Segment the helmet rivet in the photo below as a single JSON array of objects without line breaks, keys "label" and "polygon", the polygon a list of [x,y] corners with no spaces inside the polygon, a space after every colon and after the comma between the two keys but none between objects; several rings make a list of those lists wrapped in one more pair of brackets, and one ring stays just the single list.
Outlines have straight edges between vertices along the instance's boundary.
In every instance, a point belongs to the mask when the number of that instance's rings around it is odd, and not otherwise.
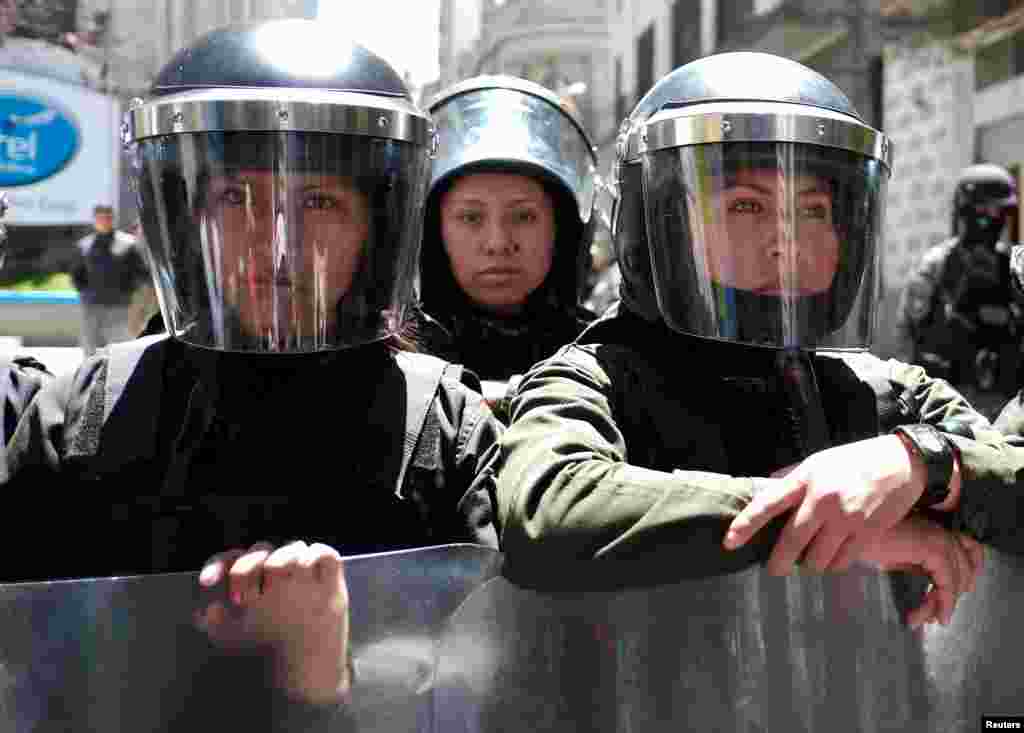
[{"label": "helmet rivet", "polygon": [[817,129],[819,136],[824,136],[826,132],[826,127],[824,122],[819,122],[818,125]]},{"label": "helmet rivet", "polygon": [[722,120],[721,127],[723,134],[729,134],[732,129],[732,123],[728,120]]},{"label": "helmet rivet", "polygon": [[289,114],[288,110],[284,109],[280,109],[278,112],[278,117],[281,122],[286,122],[289,118]]},{"label": "helmet rivet", "polygon": [[382,115],[377,120],[378,127],[382,128],[386,128],[389,124],[389,120],[386,116]]}]

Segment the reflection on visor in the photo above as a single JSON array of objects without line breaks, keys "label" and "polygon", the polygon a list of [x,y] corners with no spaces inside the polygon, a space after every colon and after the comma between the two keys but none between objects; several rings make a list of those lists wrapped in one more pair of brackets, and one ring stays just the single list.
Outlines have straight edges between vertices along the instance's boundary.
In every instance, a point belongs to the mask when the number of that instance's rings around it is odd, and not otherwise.
[{"label": "reflection on visor", "polygon": [[226,351],[305,352],[346,348],[384,339],[400,330],[413,299],[422,206],[429,162],[426,148],[385,139],[317,133],[189,133],[145,140],[137,146],[137,170],[142,220],[153,263],[153,274],[170,334],[190,344]]},{"label": "reflection on visor", "polygon": [[511,89],[491,88],[462,94],[452,98],[433,112],[440,140],[438,156],[432,168],[432,182],[437,181],[452,171],[479,161],[500,161],[535,165],[547,171],[569,189],[579,206],[581,221],[588,222],[593,208],[595,192],[594,183],[596,161],[588,141],[568,116],[561,110],[543,99]]},{"label": "reflection on visor", "polygon": [[[653,272],[660,310],[671,328],[696,335],[775,347],[847,346],[860,348],[868,345],[873,318],[853,312],[854,306],[873,312],[875,265],[875,235],[880,224],[883,169],[875,162],[844,151],[792,144],[757,143],[706,145],[658,151],[643,157],[645,204]],[[855,332],[831,339],[849,323]]]},{"label": "reflection on visor", "polygon": [[214,298],[213,326],[220,342],[228,338],[226,330],[235,318],[243,331],[271,351],[312,348],[331,341],[338,327],[335,305],[347,294],[360,261],[360,254],[369,233],[369,206],[366,196],[355,189],[349,180],[337,175],[308,173],[284,177],[266,170],[243,170],[211,176],[204,206],[200,211],[202,246],[208,291],[223,297]]}]

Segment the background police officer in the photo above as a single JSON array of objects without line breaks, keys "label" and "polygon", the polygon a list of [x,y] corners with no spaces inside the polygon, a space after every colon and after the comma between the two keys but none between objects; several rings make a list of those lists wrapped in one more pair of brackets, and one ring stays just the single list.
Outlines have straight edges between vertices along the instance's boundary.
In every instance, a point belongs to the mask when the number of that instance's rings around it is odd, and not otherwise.
[{"label": "background police officer", "polygon": [[957,384],[1011,393],[1017,388],[1019,358],[1021,310],[1012,295],[1009,277],[1009,244],[1002,239],[1010,213],[1018,204],[1015,180],[1006,170],[994,164],[969,165],[958,177],[953,200],[953,237],[927,250],[909,278],[902,296],[897,325],[901,342],[901,357],[924,366]]}]

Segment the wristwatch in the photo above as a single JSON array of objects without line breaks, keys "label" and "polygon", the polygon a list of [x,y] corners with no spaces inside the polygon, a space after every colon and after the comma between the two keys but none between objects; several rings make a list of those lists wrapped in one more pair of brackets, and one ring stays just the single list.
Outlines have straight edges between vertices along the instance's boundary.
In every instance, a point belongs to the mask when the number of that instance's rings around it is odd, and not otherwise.
[{"label": "wristwatch", "polygon": [[919,423],[896,426],[892,432],[901,435],[911,447],[913,451],[922,457],[927,470],[924,492],[915,504],[915,508],[927,508],[942,503],[949,495],[949,485],[953,471],[956,452],[952,441],[932,425]]}]

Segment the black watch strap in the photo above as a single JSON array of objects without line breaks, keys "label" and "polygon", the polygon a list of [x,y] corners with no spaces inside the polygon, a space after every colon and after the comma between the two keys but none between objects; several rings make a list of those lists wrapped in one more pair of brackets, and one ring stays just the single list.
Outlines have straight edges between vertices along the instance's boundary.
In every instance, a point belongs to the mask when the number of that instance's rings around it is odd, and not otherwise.
[{"label": "black watch strap", "polygon": [[898,426],[891,431],[905,437],[924,461],[927,471],[925,490],[914,506],[918,508],[931,507],[941,503],[949,496],[949,485],[954,468],[955,452],[952,443],[941,431],[929,424],[907,424]]}]

